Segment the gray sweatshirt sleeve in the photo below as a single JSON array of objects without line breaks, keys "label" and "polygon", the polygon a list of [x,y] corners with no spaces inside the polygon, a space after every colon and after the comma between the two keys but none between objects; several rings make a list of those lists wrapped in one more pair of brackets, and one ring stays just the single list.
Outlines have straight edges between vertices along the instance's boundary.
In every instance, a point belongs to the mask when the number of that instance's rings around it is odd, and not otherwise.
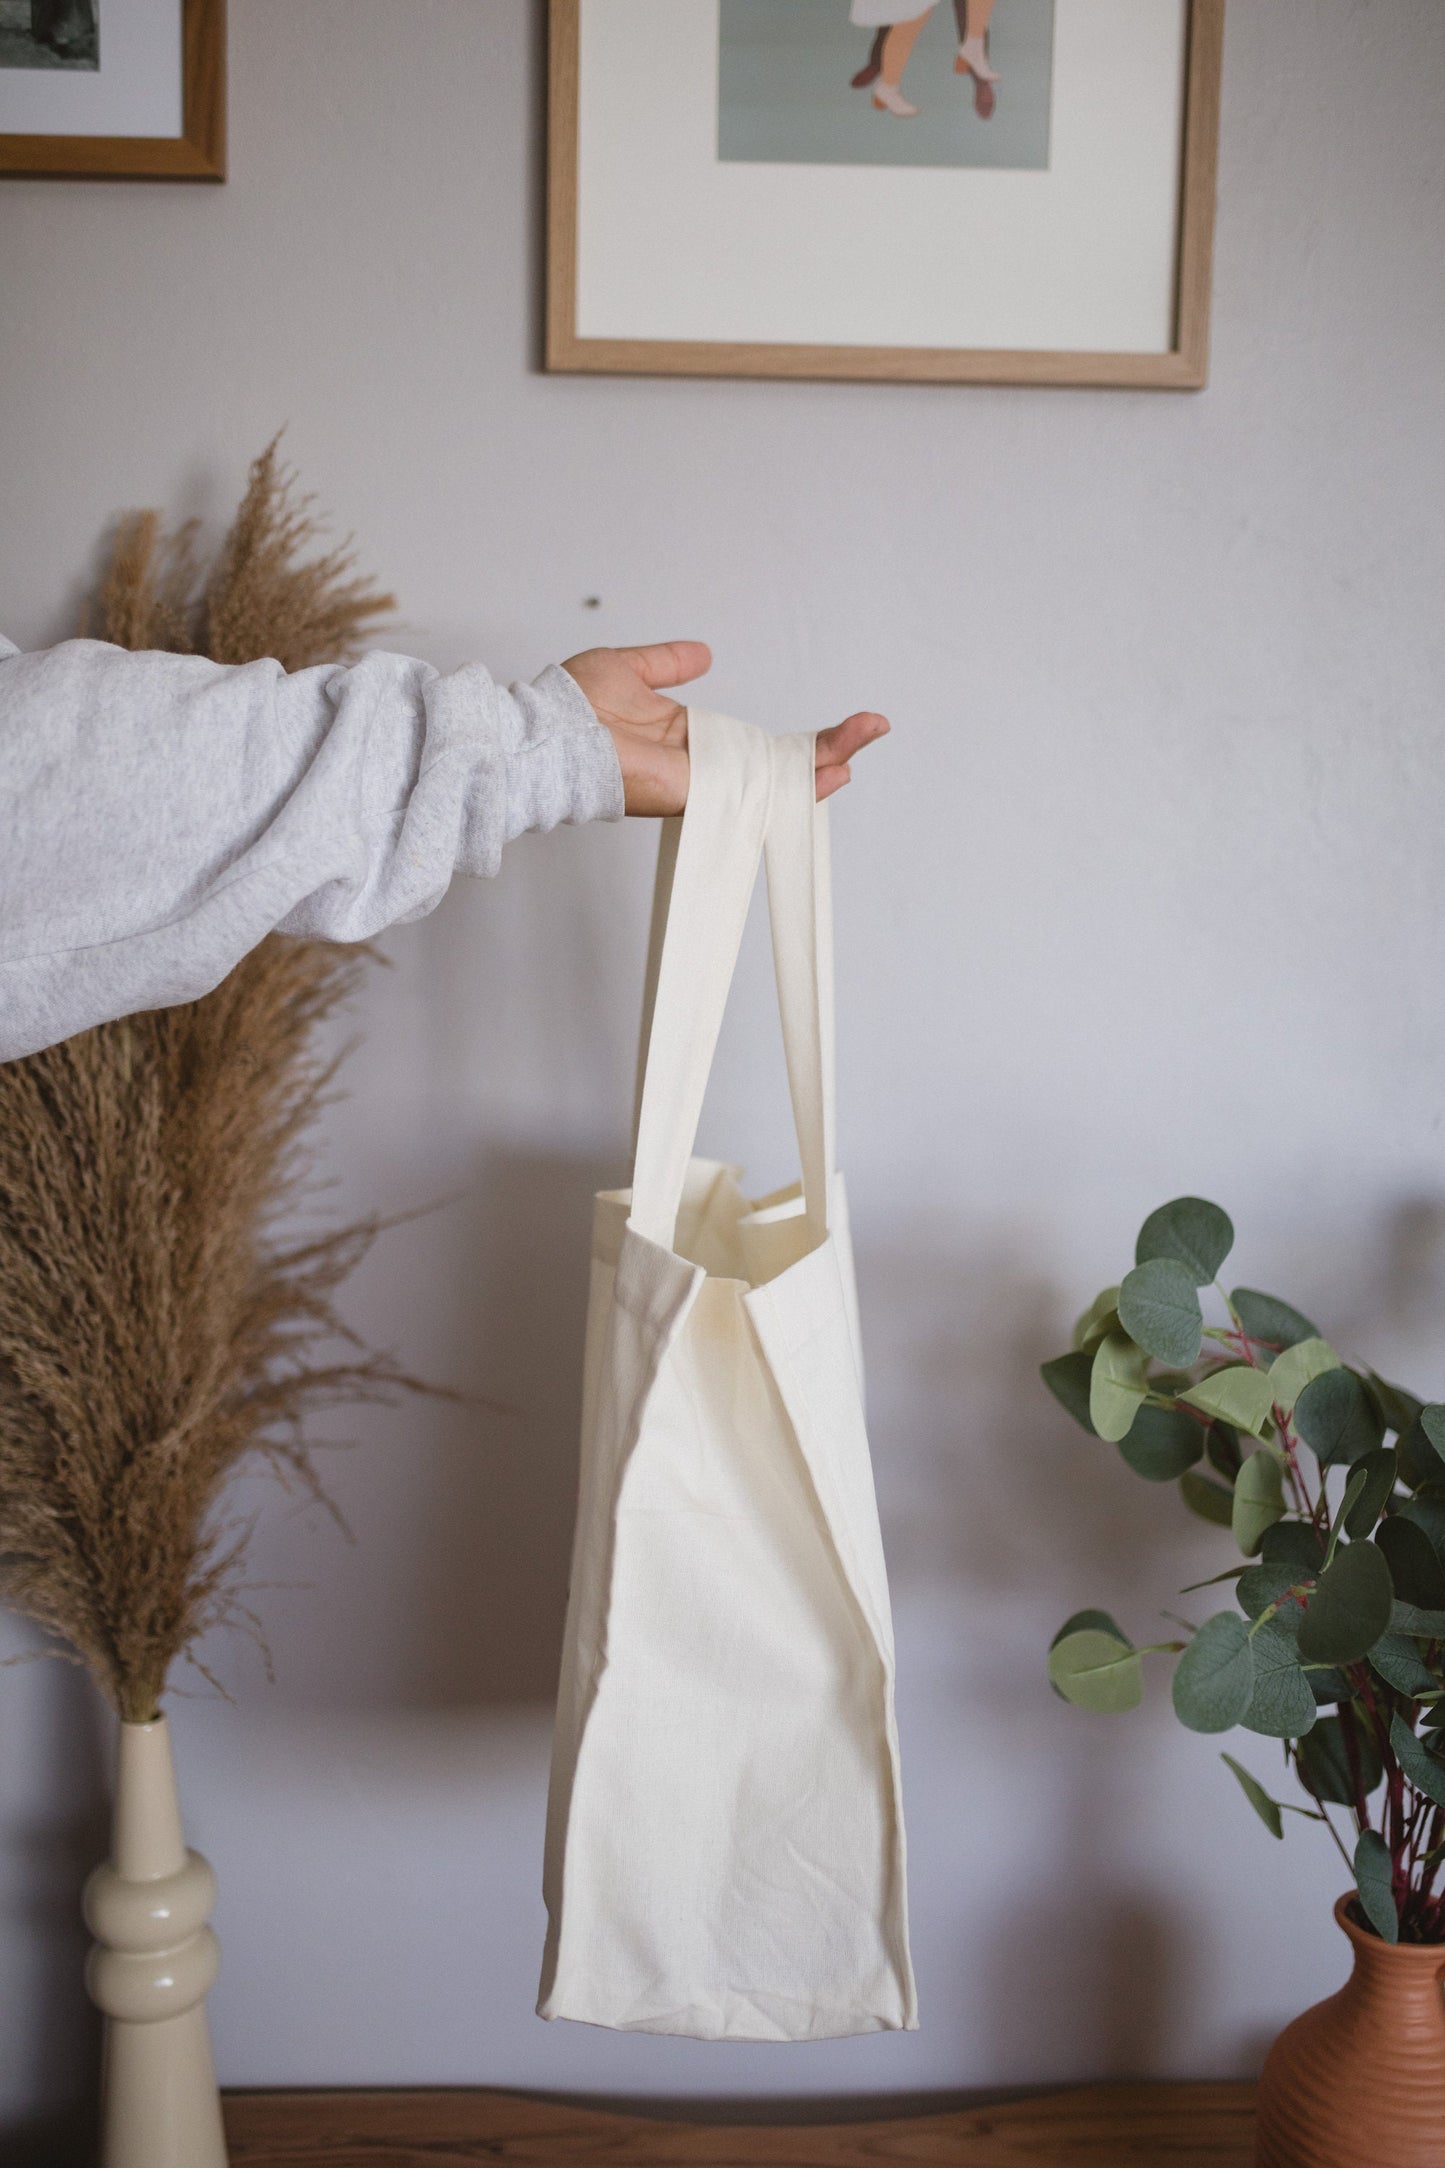
[{"label": "gray sweatshirt sleeve", "polygon": [[574,681],[557,666],[508,692],[475,663],[447,674],[409,658],[374,652],[353,667],[323,666],[288,675],[270,660],[234,667],[80,640],[29,655],[0,640],[0,1061],[28,1053],[108,1018],[192,999],[209,990],[271,930],[353,943],[434,909],[455,873],[494,874],[505,843],[523,831],[623,814],[622,780],[612,742]]}]

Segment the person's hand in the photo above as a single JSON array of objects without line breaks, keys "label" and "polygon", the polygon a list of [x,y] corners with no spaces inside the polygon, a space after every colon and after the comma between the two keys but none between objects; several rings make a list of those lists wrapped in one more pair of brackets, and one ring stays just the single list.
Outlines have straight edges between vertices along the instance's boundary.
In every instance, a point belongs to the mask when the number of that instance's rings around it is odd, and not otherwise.
[{"label": "person's hand", "polygon": [[[678,641],[625,649],[595,648],[571,657],[564,664],[611,735],[622,767],[626,812],[639,815],[672,815],[682,812],[687,794],[686,709],[664,690],[693,681],[710,668],[711,652],[700,642]],[[862,710],[817,736],[817,797],[824,800],[850,781],[850,762],[862,747],[888,733],[890,726],[882,715]]]}]

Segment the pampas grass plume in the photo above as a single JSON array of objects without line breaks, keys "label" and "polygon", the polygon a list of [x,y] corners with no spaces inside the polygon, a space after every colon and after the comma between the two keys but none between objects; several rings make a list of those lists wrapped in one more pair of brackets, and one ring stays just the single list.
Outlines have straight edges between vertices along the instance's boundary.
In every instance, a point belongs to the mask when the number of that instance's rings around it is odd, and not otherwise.
[{"label": "pampas grass plume", "polygon": [[[346,1335],[332,1298],[376,1230],[368,1225],[286,1240],[279,1225],[307,1183],[307,1133],[335,1069],[315,1053],[316,1028],[356,987],[363,952],[271,937],[204,999],[111,1022],[0,1069],[0,1599],[40,1624],[60,1652],[83,1663],[123,1720],[150,1720],[178,1658],[217,1623],[255,1624],[244,1592],[245,1527],[225,1519],[224,1486],[242,1462],[260,1455],[287,1481],[323,1497],[304,1435],[309,1413],[334,1402],[391,1397],[414,1382]],[[201,652],[230,663],[274,655],[290,669],[351,657],[394,600],[357,575],[349,547],[306,556],[322,530],[271,443],[252,467],[245,497],[208,575],[197,562],[192,529],[167,537],[154,511],[122,521],[98,599],[98,635],[126,646]]]}]

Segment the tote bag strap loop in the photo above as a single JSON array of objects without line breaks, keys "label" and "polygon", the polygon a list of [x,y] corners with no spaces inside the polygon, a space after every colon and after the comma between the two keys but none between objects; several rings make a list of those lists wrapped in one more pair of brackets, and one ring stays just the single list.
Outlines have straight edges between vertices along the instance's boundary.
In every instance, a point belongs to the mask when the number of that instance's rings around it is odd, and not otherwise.
[{"label": "tote bag strap loop", "polygon": [[816,802],[815,739],[811,733],[773,739],[774,788],[765,849],[773,954],[790,1091],[801,1159],[805,1212],[816,1241],[828,1230],[830,1185],[836,1162],[835,1117],[835,1038],[831,880],[828,808]]},{"label": "tote bag strap loop", "polygon": [[673,1247],[676,1218],[771,810],[773,763],[770,741],[757,727],[720,715],[690,709],[688,723],[690,774],[686,816],[664,823],[654,900],[636,1118],[631,1220],[640,1232],[667,1249]]}]

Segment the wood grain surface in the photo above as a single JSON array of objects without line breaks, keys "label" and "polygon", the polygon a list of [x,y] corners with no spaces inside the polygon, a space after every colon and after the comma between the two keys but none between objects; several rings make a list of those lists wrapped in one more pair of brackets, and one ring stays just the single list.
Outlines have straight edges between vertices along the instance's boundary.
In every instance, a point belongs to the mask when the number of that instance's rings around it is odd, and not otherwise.
[{"label": "wood grain surface", "polygon": [[709,2125],[690,2120],[623,2113],[489,2090],[230,2093],[224,2105],[233,2168],[461,2168],[475,2163],[604,2164],[604,2168],[664,2168],[664,2164],[705,2164],[711,2168],[899,2168],[899,2164],[946,2168],[1249,2168],[1253,2158],[1253,2087],[1242,2083],[1140,2084],[1095,2085],[934,2113],[828,2123]]}]

